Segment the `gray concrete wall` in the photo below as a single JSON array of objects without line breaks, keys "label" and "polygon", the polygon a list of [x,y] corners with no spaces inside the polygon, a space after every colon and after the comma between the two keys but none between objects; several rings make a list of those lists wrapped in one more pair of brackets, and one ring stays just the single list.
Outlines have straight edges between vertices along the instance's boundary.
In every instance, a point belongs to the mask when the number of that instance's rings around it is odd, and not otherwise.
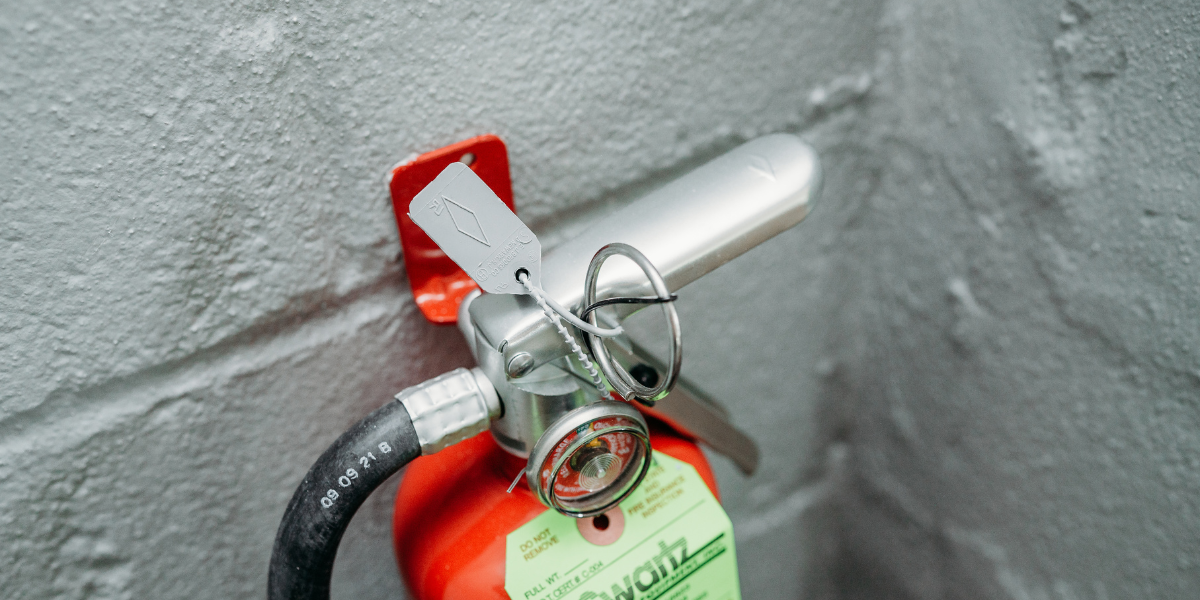
[{"label": "gray concrete wall", "polygon": [[1031,600],[1189,599],[1200,591],[1200,106],[1200,10],[1188,2],[955,2],[891,1],[880,24],[879,57],[870,106],[870,130],[855,149],[866,195],[828,199],[850,215],[839,242],[841,299],[834,334],[826,338],[830,363],[821,402],[848,406],[843,428],[851,450],[842,499],[840,587],[851,598],[973,598]]},{"label": "gray concrete wall", "polygon": [[[763,472],[747,480],[714,458],[737,535],[745,597],[1057,599],[1192,598],[1200,585],[1200,339],[1197,254],[1198,12],[1184,3],[936,1],[551,3],[291,2],[175,6],[105,0],[91,5],[8,2],[0,19],[0,469],[0,598],[261,598],[270,546],[282,508],[308,465],[343,429],[401,388],[470,361],[455,330],[424,323],[407,292],[383,176],[397,160],[476,134],[494,131],[509,143],[518,208],[549,244],[568,235],[584,216],[605,211],[755,134],[799,132],[819,148],[827,170],[825,200],[808,221],[683,291],[688,372],[726,400],[766,450]],[[335,574],[335,597],[403,598],[388,540],[390,489],[377,494],[354,521]]]}]

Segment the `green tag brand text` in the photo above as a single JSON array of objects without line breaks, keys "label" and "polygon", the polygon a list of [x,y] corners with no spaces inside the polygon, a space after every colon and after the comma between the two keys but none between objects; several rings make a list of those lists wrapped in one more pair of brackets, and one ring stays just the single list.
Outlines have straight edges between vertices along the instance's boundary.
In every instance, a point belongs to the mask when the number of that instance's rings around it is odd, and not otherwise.
[{"label": "green tag brand text", "polygon": [[655,462],[639,489],[621,504],[626,526],[620,538],[609,546],[597,546],[585,540],[579,532],[576,520],[549,510],[510,534],[507,539],[505,589],[514,600],[740,600],[732,527],[726,514],[691,465],[655,451]]}]

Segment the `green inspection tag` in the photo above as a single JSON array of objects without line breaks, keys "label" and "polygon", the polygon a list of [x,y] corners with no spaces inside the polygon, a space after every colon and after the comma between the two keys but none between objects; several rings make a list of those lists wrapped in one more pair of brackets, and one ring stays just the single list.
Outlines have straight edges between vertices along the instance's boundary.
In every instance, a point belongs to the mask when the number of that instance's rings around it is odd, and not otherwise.
[{"label": "green inspection tag", "polygon": [[656,451],[651,469],[637,490],[620,504],[625,526],[620,538],[608,545],[595,545],[582,537],[579,520],[548,510],[507,536],[505,588],[512,600],[741,600],[732,528],[728,517],[692,465]]}]

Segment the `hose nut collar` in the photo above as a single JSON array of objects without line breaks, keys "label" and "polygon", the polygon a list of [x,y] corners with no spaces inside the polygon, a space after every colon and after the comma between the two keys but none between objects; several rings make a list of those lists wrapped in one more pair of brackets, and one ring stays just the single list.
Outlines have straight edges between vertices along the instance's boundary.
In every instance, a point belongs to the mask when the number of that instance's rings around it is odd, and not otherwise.
[{"label": "hose nut collar", "polygon": [[500,416],[501,406],[499,398],[494,387],[480,369],[459,368],[415,386],[406,389],[394,397],[404,405],[410,416],[421,446],[421,455],[429,455],[487,430],[491,420]]}]

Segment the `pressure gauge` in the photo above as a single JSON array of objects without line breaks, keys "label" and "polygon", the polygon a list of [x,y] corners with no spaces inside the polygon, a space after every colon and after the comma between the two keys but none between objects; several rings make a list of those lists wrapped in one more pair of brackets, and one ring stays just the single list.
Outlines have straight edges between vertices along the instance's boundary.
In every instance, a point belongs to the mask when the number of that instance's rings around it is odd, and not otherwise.
[{"label": "pressure gauge", "polygon": [[616,505],[635,489],[648,471],[651,461],[651,450],[646,421],[636,409],[622,402],[603,401],[578,408],[564,415],[550,426],[534,445],[525,474],[530,487],[544,504],[566,515],[581,518],[601,514]]}]

